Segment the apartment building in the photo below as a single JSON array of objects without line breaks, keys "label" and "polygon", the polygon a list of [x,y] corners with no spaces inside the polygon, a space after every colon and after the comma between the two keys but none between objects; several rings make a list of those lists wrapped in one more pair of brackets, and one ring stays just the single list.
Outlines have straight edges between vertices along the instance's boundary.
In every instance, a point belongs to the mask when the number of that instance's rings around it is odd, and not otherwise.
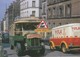
[{"label": "apartment building", "polygon": [[50,28],[62,25],[70,23],[80,23],[80,11],[79,13],[80,7],[80,0],[47,0],[47,8],[48,6],[47,13],[48,11],[47,17],[48,23]]},{"label": "apartment building", "polygon": [[41,16],[41,0],[20,0],[20,17],[27,17],[34,16],[40,18]]},{"label": "apartment building", "polygon": [[20,0],[16,0],[14,1],[10,4],[8,8],[6,8],[6,12],[5,13],[4,18],[6,25],[6,30],[9,30],[11,25],[14,21],[14,20],[20,16]]}]

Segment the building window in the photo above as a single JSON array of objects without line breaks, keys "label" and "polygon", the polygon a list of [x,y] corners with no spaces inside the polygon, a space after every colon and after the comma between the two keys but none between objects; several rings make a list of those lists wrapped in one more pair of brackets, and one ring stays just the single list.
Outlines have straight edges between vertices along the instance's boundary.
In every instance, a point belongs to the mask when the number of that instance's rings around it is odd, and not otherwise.
[{"label": "building window", "polygon": [[28,0],[27,2],[27,9],[28,7]]},{"label": "building window", "polygon": [[53,7],[53,11],[52,15],[53,13],[53,17],[54,19],[56,14],[55,11],[55,7]]},{"label": "building window", "polygon": [[52,8],[49,8],[48,11],[48,18],[52,18]]},{"label": "building window", "polygon": [[58,24],[61,25],[61,23]]},{"label": "building window", "polygon": [[55,0],[52,0],[53,3],[55,3]]},{"label": "building window", "polygon": [[66,24],[68,24],[67,22]]},{"label": "building window", "polygon": [[32,11],[32,16],[35,16],[35,11]]},{"label": "building window", "polygon": [[62,2],[67,1],[65,0],[59,0]]},{"label": "building window", "polygon": [[65,13],[66,11],[66,15],[64,16],[69,17],[71,16],[71,4],[67,4],[66,6]]},{"label": "building window", "polygon": [[49,0],[47,0],[47,5],[49,5]]},{"label": "building window", "polygon": [[43,18],[46,19],[46,17]]},{"label": "building window", "polygon": [[55,27],[55,23],[53,23],[53,27]]},{"label": "building window", "polygon": [[35,1],[32,1],[32,7],[35,7]]},{"label": "building window", "polygon": [[48,0],[48,5],[51,5],[52,4],[52,0]]},{"label": "building window", "polygon": [[27,12],[27,18],[28,16],[28,10]]},{"label": "building window", "polygon": [[59,13],[58,17],[60,18],[63,17],[64,10],[63,6],[60,6],[59,9]]},{"label": "building window", "polygon": [[42,0],[42,2],[45,2],[47,0]]},{"label": "building window", "polygon": [[45,5],[44,3],[43,6],[43,13],[41,14],[45,15],[46,14],[45,10],[46,12]]},{"label": "building window", "polygon": [[69,0],[48,0],[48,5],[56,4],[68,1],[71,1]]},{"label": "building window", "polygon": [[50,25],[50,21],[48,24]]}]

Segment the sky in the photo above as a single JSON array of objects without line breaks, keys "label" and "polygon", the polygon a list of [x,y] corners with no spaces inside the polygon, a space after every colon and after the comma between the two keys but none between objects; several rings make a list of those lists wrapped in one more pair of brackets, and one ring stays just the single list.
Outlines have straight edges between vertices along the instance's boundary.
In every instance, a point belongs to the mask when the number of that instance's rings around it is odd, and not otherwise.
[{"label": "sky", "polygon": [[13,1],[14,0],[0,0],[0,20],[2,20],[4,16],[5,12],[8,7]]}]

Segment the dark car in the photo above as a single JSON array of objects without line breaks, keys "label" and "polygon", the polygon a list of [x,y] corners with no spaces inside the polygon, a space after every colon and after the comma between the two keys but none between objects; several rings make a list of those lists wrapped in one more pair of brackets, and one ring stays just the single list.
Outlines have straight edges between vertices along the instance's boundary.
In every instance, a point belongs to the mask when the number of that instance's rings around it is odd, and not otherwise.
[{"label": "dark car", "polygon": [[2,43],[9,43],[9,33],[2,33]]}]

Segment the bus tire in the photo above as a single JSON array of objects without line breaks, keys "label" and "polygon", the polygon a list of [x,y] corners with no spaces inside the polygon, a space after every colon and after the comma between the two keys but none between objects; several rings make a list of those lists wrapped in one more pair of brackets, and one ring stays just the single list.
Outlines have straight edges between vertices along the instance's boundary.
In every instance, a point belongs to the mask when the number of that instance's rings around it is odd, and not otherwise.
[{"label": "bus tire", "polygon": [[48,44],[50,45],[50,50],[53,51],[54,51],[54,46],[53,48],[52,43]]},{"label": "bus tire", "polygon": [[62,52],[65,53],[67,52],[67,49],[64,43],[63,45],[62,43],[61,48]]},{"label": "bus tire", "polygon": [[45,47],[43,45],[40,51],[40,54],[43,55],[44,55],[45,51]]}]

